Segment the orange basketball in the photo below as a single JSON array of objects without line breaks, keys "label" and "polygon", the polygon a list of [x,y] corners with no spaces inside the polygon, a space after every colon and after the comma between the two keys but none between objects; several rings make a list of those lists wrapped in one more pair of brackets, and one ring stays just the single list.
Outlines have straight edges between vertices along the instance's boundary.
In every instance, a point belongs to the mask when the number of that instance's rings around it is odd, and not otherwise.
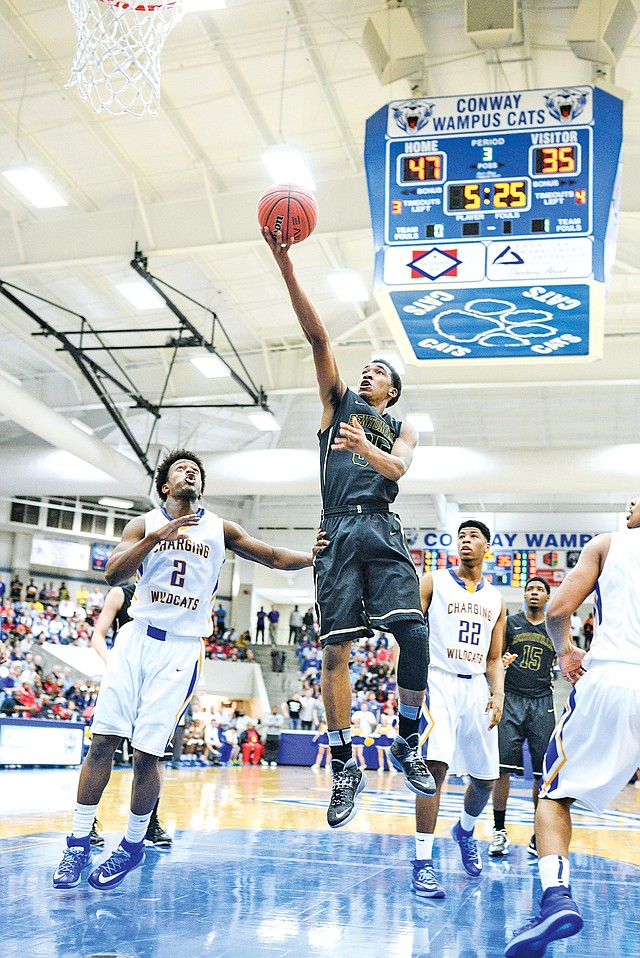
[{"label": "orange basketball", "polygon": [[298,243],[307,238],[316,226],[318,209],[314,194],[305,188],[294,184],[274,184],[267,188],[259,198],[257,212],[259,225],[262,229],[267,228],[274,234],[281,230],[284,242]]}]

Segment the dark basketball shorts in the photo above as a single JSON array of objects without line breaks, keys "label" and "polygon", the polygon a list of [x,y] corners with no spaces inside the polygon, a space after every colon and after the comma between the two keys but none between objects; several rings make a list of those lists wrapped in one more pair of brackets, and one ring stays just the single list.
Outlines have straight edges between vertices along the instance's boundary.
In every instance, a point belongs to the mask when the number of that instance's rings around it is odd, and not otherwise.
[{"label": "dark basketball shorts", "polygon": [[534,776],[539,777],[542,773],[543,758],[555,726],[555,717],[552,694],[536,698],[526,696],[510,691],[506,691],[503,715],[498,726],[499,755],[501,772],[510,772],[522,775],[524,770],[523,755],[523,742],[528,741]]},{"label": "dark basketball shorts", "polygon": [[317,612],[322,646],[347,642],[372,634],[371,629],[390,631],[393,623],[404,620],[424,622],[420,601],[418,576],[407,546],[401,521],[394,513],[375,513],[371,514],[327,517],[321,522],[330,543],[315,559],[314,570]]}]

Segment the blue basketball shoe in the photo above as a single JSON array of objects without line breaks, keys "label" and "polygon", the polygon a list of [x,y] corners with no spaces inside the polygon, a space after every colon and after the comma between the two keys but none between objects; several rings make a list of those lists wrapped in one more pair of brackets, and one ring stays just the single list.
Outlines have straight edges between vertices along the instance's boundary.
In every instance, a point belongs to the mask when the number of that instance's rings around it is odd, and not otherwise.
[{"label": "blue basketball shoe", "polygon": [[145,859],[144,848],[144,842],[131,844],[124,837],[116,850],[90,874],[88,881],[91,886],[99,890],[105,890],[117,886],[126,876],[130,872],[143,864]]},{"label": "blue basketball shoe", "polygon": [[432,898],[441,899],[445,897],[445,890],[437,880],[433,866],[432,860],[414,860],[412,863],[413,868],[412,877],[412,889],[418,897],[425,898]]},{"label": "blue basketball shoe", "polygon": [[515,933],[505,950],[505,958],[541,958],[545,953],[547,946],[553,941],[575,935],[583,928],[584,922],[575,903],[571,897],[571,887],[554,886],[545,890],[541,899],[539,914],[531,919]]},{"label": "blue basketball shoe", "polygon": [[462,829],[459,820],[451,829],[451,835],[458,845],[460,850],[462,865],[469,876],[474,877],[478,877],[482,871],[482,862],[479,856],[477,844],[472,832],[468,832]]},{"label": "blue basketball shoe", "polygon": [[80,884],[82,871],[91,864],[90,840],[88,836],[82,839],[68,836],[66,840],[67,845],[59,865],[54,873],[52,881],[54,888],[71,888]]}]

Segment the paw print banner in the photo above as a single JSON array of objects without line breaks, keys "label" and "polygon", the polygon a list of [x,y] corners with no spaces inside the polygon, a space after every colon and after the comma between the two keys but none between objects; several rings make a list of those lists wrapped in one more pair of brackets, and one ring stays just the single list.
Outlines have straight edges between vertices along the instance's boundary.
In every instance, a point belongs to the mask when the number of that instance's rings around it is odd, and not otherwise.
[{"label": "paw print banner", "polygon": [[562,287],[529,286],[525,288],[461,289],[447,288],[436,297],[432,294],[421,296],[410,291],[390,291],[390,299],[399,322],[399,331],[405,335],[417,360],[442,360],[463,359],[492,360],[497,358],[528,359],[560,355],[564,357],[585,357],[589,351],[590,329],[590,287],[585,283]]}]

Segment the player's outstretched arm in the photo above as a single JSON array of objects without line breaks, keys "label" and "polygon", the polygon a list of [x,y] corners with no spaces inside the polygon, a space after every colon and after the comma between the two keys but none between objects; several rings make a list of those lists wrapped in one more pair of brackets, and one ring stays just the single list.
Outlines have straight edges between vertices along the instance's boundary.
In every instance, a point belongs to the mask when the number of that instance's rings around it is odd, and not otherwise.
[{"label": "player's outstretched arm", "polygon": [[246,530],[236,523],[225,520],[224,525],[225,546],[236,554],[242,557],[271,568],[285,570],[296,570],[312,565],[313,557],[311,553],[303,553],[279,547],[272,546],[250,535]]},{"label": "player's outstretched arm", "polygon": [[114,587],[108,594],[105,601],[91,636],[91,645],[106,664],[108,654],[108,649],[106,641],[106,635],[114,620],[124,601],[124,591],[119,587]]},{"label": "player's outstretched arm", "polygon": [[105,572],[105,579],[110,586],[119,585],[131,578],[145,558],[160,541],[183,538],[187,535],[181,529],[199,524],[198,514],[189,514],[173,519],[156,531],[145,535],[145,522],[143,516],[135,517],[126,525],[120,542],[108,560]]},{"label": "player's outstretched arm", "polygon": [[611,541],[611,535],[607,533],[591,539],[582,550],[577,564],[567,575],[549,602],[546,613],[546,623],[548,632],[558,655],[562,654],[572,646],[570,635],[570,617],[592,593],[604,565]]},{"label": "player's outstretched arm", "polygon": [[574,684],[584,673],[581,662],[586,652],[577,647],[572,641],[570,631],[570,620],[572,615],[593,591],[603,568],[610,547],[611,535],[607,533],[591,539],[583,549],[577,564],[567,575],[549,602],[546,613],[546,622],[547,630],[558,656],[559,667],[564,678]]},{"label": "player's outstretched arm", "polygon": [[322,428],[328,426],[335,410],[346,389],[346,385],[341,378],[327,329],[309,298],[298,282],[289,253],[292,244],[284,242],[281,233],[272,234],[268,229],[263,229],[263,235],[271,250],[285,282],[295,314],[306,338],[312,348],[320,396],[325,411]]}]

